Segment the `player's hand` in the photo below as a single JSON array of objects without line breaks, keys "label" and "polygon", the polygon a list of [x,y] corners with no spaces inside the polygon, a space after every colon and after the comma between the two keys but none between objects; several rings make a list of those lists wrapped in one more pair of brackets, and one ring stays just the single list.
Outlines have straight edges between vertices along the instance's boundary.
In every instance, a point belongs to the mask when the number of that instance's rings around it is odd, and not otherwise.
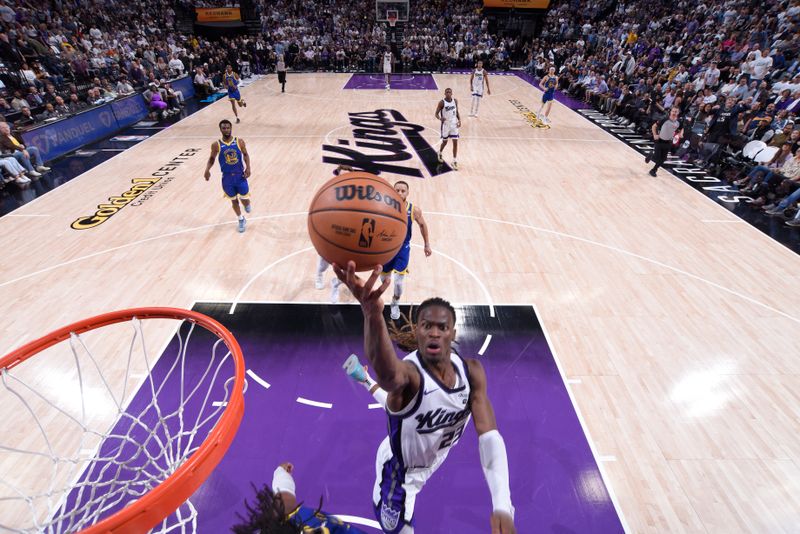
[{"label": "player's hand", "polygon": [[424,248],[424,252],[426,257],[430,257],[432,254],[432,250],[430,246],[429,245],[425,245]]},{"label": "player's hand", "polygon": [[249,167],[247,167],[246,169],[245,167],[244,174],[245,178],[249,178],[251,176],[251,172]]},{"label": "player's hand", "polygon": [[284,469],[287,473],[292,474],[293,470],[293,464],[289,463],[290,462],[287,462],[280,464],[280,467]]},{"label": "player's hand", "polygon": [[209,181],[211,176],[210,171],[211,170],[206,170],[204,174],[204,177],[206,181]]},{"label": "player's hand", "polygon": [[490,521],[492,534],[516,534],[513,518],[507,512],[496,511],[492,513]]},{"label": "player's hand", "polygon": [[347,285],[351,293],[361,305],[363,311],[365,315],[376,314],[382,314],[384,307],[384,303],[381,296],[389,286],[391,282],[391,277],[386,277],[379,287],[375,288],[375,283],[379,278],[382,271],[382,266],[378,265],[374,268],[368,279],[364,282],[355,272],[355,262],[349,261],[345,270],[335,263],[332,266],[335,273],[340,280]]}]

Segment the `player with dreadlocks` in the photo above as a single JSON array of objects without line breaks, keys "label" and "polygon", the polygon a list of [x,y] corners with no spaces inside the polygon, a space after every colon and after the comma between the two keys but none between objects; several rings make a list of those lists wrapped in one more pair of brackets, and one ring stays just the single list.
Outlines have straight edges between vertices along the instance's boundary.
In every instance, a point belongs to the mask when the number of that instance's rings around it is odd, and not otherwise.
[{"label": "player with dreadlocks", "polygon": [[516,532],[513,520],[514,509],[511,502],[508,463],[504,441],[498,430],[492,406],[487,394],[486,375],[480,361],[462,358],[451,349],[455,336],[456,311],[448,302],[439,298],[428,299],[419,305],[415,327],[416,350],[398,360],[384,317],[382,296],[391,281],[386,279],[376,288],[383,266],[377,266],[366,281],[355,274],[355,263],[350,261],[345,269],[335,264],[333,270],[360,303],[364,317],[365,353],[377,376],[377,385],[386,395],[385,406],[389,421],[388,435],[378,449],[376,461],[376,480],[372,491],[375,513],[383,531],[390,534],[413,534],[414,506],[417,495],[427,481],[445,460],[451,447],[458,441],[472,416],[478,434],[481,464],[491,493],[493,509],[490,520],[492,534],[512,534]]},{"label": "player with dreadlocks", "polygon": [[256,498],[253,504],[245,502],[248,514],[247,519],[237,514],[243,522],[232,527],[233,534],[364,534],[363,531],[344,523],[340,520],[321,511],[322,504],[315,510],[296,502],[294,477],[292,477],[293,465],[288,462],[277,467],[273,475],[272,488],[267,484],[260,490],[256,490]]}]

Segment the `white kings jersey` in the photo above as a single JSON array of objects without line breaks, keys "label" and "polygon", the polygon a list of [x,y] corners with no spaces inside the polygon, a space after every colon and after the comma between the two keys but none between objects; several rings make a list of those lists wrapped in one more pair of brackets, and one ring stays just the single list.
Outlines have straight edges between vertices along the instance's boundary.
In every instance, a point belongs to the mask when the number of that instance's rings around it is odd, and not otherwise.
[{"label": "white kings jersey", "polygon": [[484,89],[484,79],[486,71],[484,69],[478,70],[476,69],[473,74],[472,93],[473,96],[482,96]]},{"label": "white kings jersey", "polygon": [[442,100],[443,106],[441,111],[441,115],[445,122],[446,123],[457,123],[457,104],[454,98],[449,102],[445,99]]},{"label": "white kings jersey", "polygon": [[451,447],[458,441],[471,417],[469,401],[471,390],[466,362],[455,353],[451,353],[450,359],[457,376],[455,387],[450,389],[428,372],[415,351],[404,358],[418,368],[422,377],[418,393],[405,409],[395,413],[387,410],[389,421],[389,440],[392,454],[408,470],[429,470],[428,477],[445,460]]},{"label": "white kings jersey", "polygon": [[391,64],[392,56],[391,52],[385,52],[383,58],[383,64],[384,72],[391,72],[391,68],[392,66]]}]

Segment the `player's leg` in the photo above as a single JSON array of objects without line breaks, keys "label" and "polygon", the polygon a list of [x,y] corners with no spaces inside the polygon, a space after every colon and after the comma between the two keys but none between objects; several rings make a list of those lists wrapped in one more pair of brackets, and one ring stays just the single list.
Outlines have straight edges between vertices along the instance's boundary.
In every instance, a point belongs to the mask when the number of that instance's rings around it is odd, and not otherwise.
[{"label": "player's leg", "polygon": [[443,153],[443,151],[447,144],[447,139],[443,137],[442,141],[438,154],[438,161],[440,162],[444,162]]},{"label": "player's leg", "polygon": [[549,123],[549,116],[552,106],[552,104],[553,100],[549,100],[547,103],[544,114],[545,120],[545,122]]},{"label": "player's leg", "polygon": [[315,278],[315,285],[316,289],[324,289],[324,284],[323,277],[324,273],[330,265],[322,256],[319,256],[317,271]]},{"label": "player's leg", "polygon": [[452,139],[453,145],[453,168],[457,170],[458,170],[457,156],[458,148],[458,141],[457,137]]},{"label": "player's leg", "polygon": [[231,106],[233,112],[236,118],[236,122],[239,123],[240,121],[236,107],[236,103],[235,99],[230,98],[232,99],[229,99]]},{"label": "player's leg", "polygon": [[239,225],[238,229],[240,233],[245,232],[246,220],[242,214],[239,206],[239,202],[245,206],[245,211],[250,212],[249,185],[245,178],[242,175],[236,185],[237,198],[233,199],[234,207],[234,211],[237,213]]},{"label": "player's leg", "polygon": [[339,302],[339,298],[340,288],[342,284],[341,280],[338,279],[335,275],[331,281],[331,287],[330,300],[333,305]]},{"label": "player's leg", "polygon": [[482,99],[482,95],[476,95],[473,97],[474,101],[474,116],[477,117],[478,115],[480,103]]},{"label": "player's leg", "polygon": [[379,447],[376,457],[376,478],[373,488],[373,502],[375,514],[383,532],[387,534],[413,534],[413,516],[416,497],[424,482],[414,483],[407,483],[408,474],[401,464],[392,454],[389,438],[387,436]]},{"label": "player's leg", "polygon": [[543,93],[540,107],[536,114],[537,117],[541,117],[544,109],[547,103],[545,99],[545,95]]},{"label": "player's leg", "polygon": [[392,275],[392,279],[394,287],[393,295],[391,300],[390,309],[390,317],[394,320],[398,320],[400,317],[399,301],[402,295],[405,281],[405,273],[394,272]]}]

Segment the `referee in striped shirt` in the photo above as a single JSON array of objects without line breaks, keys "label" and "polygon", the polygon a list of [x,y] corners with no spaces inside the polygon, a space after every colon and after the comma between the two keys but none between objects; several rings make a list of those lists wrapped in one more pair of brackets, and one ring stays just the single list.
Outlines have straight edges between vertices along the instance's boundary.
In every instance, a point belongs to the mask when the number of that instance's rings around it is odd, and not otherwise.
[{"label": "referee in striped shirt", "polygon": [[[651,128],[655,143],[654,152],[652,159],[655,165],[649,172],[651,176],[656,177],[658,168],[664,164],[671,148],[676,133],[681,137],[683,130],[682,125],[678,118],[679,110],[677,107],[672,107],[667,117],[653,124]],[[651,161],[651,156],[648,154],[645,160],[647,164]]]}]

